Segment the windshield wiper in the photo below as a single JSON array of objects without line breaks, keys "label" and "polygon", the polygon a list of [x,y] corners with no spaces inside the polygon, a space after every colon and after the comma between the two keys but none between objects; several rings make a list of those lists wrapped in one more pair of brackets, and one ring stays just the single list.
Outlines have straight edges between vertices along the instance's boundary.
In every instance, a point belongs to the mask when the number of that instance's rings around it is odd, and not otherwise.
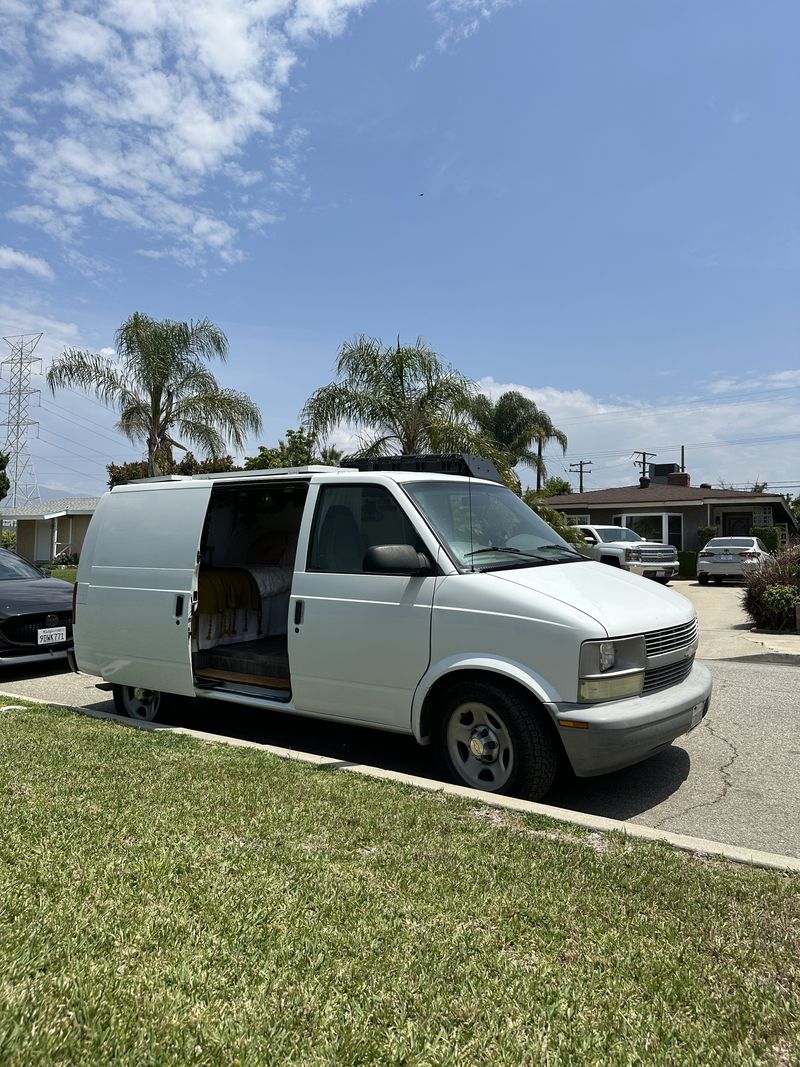
[{"label": "windshield wiper", "polygon": [[512,547],[506,547],[493,546],[471,551],[465,554],[465,558],[471,557],[475,555],[496,552],[500,552],[518,555],[528,556],[535,559],[535,555],[520,549]]},{"label": "windshield wiper", "polygon": [[524,550],[517,548],[508,546],[504,547],[495,546],[483,548],[466,553],[465,558],[486,553],[499,552],[523,556],[527,558],[534,559],[539,558],[539,553],[545,550],[556,550],[568,555],[582,555],[575,550],[556,544],[545,544],[539,546],[534,550]]}]

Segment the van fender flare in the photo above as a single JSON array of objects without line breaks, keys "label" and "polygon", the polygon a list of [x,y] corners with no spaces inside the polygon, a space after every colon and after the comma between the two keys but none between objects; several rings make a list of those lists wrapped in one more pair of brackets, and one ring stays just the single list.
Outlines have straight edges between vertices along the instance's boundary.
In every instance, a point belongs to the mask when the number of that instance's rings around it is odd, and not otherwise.
[{"label": "van fender flare", "polygon": [[546,679],[526,665],[497,656],[483,654],[460,655],[450,657],[431,665],[417,686],[412,703],[411,723],[413,735],[420,744],[428,744],[431,739],[424,717],[426,700],[432,689],[446,676],[470,671],[489,673],[509,679],[526,689],[541,703],[546,706],[563,699]]}]

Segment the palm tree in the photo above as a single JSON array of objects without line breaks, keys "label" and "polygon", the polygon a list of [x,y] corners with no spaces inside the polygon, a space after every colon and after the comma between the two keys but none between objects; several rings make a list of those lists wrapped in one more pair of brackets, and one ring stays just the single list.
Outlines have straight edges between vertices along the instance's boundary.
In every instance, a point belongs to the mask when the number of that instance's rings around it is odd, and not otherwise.
[{"label": "palm tree", "polygon": [[[542,444],[551,439],[557,440],[565,451],[567,446],[567,436],[561,431],[556,429],[547,415],[529,398],[517,391],[511,390],[504,393],[494,402],[484,394],[479,394],[473,398],[470,405],[472,417],[482,432],[493,436],[500,448],[504,451],[511,466],[525,464],[535,468],[537,473],[537,492],[547,472],[542,455]],[[537,446],[536,452],[530,447],[535,441]]]},{"label": "palm tree", "polygon": [[195,449],[215,460],[225,454],[229,443],[241,451],[249,435],[262,429],[259,409],[245,393],[221,388],[204,362],[216,357],[225,362],[229,346],[223,331],[207,320],[184,322],[157,320],[138,312],[121,324],[115,335],[116,360],[69,347],[52,364],[45,378],[52,393],[59,387],[75,387],[98,398],[119,412],[118,429],[132,441],[146,443],[148,477],[161,473],[160,463],[171,462],[173,448],[188,449],[174,435],[179,435]]},{"label": "palm tree", "polygon": [[371,455],[472,452],[502,462],[496,445],[490,437],[476,430],[469,417],[470,405],[476,393],[475,384],[446,363],[419,338],[414,345],[385,346],[379,339],[361,335],[341,346],[336,365],[337,381],[316,390],[308,400],[301,414],[302,421],[320,440],[340,424],[350,424],[362,433],[361,446],[355,454],[363,456]]},{"label": "palm tree", "polygon": [[540,409],[538,423],[533,435],[537,445],[537,459],[536,463],[537,481],[537,493],[541,490],[542,483],[547,473],[543,458],[543,447],[551,441],[556,441],[562,449],[562,454],[566,453],[568,441],[566,434],[562,431],[555,427],[548,415]]}]

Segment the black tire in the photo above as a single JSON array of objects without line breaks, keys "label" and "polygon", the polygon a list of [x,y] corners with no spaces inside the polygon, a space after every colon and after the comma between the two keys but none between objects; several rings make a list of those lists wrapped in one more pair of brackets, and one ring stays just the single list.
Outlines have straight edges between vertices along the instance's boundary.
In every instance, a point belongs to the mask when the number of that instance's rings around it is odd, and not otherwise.
[{"label": "black tire", "polygon": [[661,578],[656,578],[655,581],[662,585],[667,586],[669,583],[670,579],[668,578],[663,577]]},{"label": "black tire", "polygon": [[160,692],[137,687],[123,686],[114,684],[113,689],[113,697],[115,708],[118,714],[127,716],[139,721],[153,721],[164,708],[167,702],[167,695]]},{"label": "black tire", "polygon": [[619,568],[621,565],[619,559],[615,556],[600,556],[600,562],[611,566]]},{"label": "black tire", "polygon": [[[531,800],[539,800],[549,791],[555,779],[558,763],[558,750],[542,711],[516,691],[500,683],[477,680],[456,684],[445,696],[439,734],[440,751],[447,771],[458,783],[473,788],[512,795]],[[483,753],[475,753],[478,745],[483,747]]]},{"label": "black tire", "polygon": [[699,585],[704,585],[702,586],[708,585],[709,580],[709,576],[707,574],[697,575],[697,580]]}]

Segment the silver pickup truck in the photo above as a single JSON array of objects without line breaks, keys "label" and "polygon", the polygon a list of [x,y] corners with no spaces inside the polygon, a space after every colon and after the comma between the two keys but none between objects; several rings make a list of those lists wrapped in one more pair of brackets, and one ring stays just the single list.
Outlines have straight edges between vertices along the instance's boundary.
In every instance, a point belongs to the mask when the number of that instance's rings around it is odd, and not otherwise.
[{"label": "silver pickup truck", "polygon": [[628,528],[615,526],[581,525],[578,528],[584,539],[584,545],[578,547],[583,553],[596,560],[655,580],[666,585],[678,572],[679,566],[676,549],[672,546],[647,541]]}]

